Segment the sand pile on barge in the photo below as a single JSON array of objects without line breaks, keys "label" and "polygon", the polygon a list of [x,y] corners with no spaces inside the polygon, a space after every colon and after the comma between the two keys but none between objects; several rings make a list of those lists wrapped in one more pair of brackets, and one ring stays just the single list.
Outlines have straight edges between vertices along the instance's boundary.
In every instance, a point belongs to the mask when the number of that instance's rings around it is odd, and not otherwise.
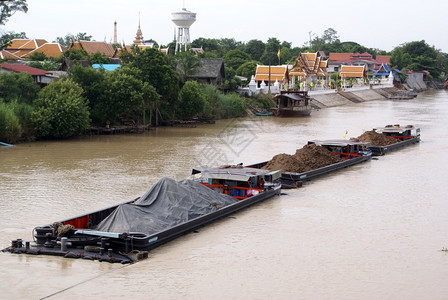
[{"label": "sand pile on barge", "polygon": [[366,142],[370,142],[372,146],[385,146],[396,143],[398,139],[396,139],[374,131],[375,130],[370,130],[372,131],[367,131],[363,133],[363,134],[356,138],[352,138],[349,140],[355,141]]},{"label": "sand pile on barge", "polygon": [[323,167],[332,164],[342,161],[338,156],[332,153],[324,147],[313,144],[309,145],[305,145],[302,149],[297,149],[295,155],[283,154],[279,154],[273,157],[262,169],[274,170],[278,170],[280,169],[284,172],[289,172],[300,173],[305,172]]}]

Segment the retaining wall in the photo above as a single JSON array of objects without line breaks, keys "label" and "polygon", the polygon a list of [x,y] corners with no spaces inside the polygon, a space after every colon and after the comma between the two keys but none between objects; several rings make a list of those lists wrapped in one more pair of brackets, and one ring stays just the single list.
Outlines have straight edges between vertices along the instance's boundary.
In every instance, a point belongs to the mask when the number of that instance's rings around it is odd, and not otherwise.
[{"label": "retaining wall", "polygon": [[314,98],[313,104],[319,108],[330,107],[348,104],[353,103],[357,103],[366,101],[379,100],[385,100],[386,98],[379,93],[372,89],[366,88],[367,89],[351,90],[352,91],[347,90],[343,92],[339,93],[332,91],[328,91],[327,93],[317,92],[310,92],[310,97]]}]

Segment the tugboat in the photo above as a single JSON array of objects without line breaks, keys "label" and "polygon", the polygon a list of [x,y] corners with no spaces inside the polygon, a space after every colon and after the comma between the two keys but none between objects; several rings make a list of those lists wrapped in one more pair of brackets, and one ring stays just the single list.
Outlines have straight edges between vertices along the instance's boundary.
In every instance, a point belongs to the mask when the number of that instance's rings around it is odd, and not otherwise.
[{"label": "tugboat", "polygon": [[276,102],[276,107],[274,111],[275,116],[280,117],[299,117],[310,116],[312,108],[311,105],[311,99],[308,95],[308,91],[296,91],[282,90],[281,92],[273,97]]},{"label": "tugboat", "polygon": [[378,156],[383,155],[388,152],[416,143],[420,142],[420,128],[418,128],[413,125],[400,126],[399,124],[394,125],[389,125],[382,127],[373,128],[374,132],[396,139],[396,143],[385,146],[371,145],[369,148],[374,156]]},{"label": "tugboat", "polygon": [[244,167],[241,165],[227,165],[216,168],[202,167],[194,168],[192,174],[200,174],[198,178],[201,183],[219,193],[223,193],[231,196],[236,199],[242,200],[251,197],[265,195],[264,197],[280,193],[281,185],[279,179],[281,176],[281,170],[270,171],[262,169],[258,169],[250,167]]}]

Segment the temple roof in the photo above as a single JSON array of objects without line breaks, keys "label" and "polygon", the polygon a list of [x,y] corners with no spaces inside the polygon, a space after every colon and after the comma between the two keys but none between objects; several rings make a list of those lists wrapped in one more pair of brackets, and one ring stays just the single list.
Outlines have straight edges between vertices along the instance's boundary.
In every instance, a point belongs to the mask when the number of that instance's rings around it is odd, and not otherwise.
[{"label": "temple roof", "polygon": [[112,45],[105,42],[89,41],[84,41],[80,40],[76,42],[74,40],[69,47],[69,49],[75,48],[76,49],[81,49],[85,51],[86,51],[89,56],[97,51],[104,55],[108,57],[112,57],[114,55],[115,51]]},{"label": "temple roof", "polygon": [[346,65],[342,65],[341,68],[339,76],[342,78],[348,78],[346,77],[357,78],[361,78],[365,77],[365,66],[356,66]]},{"label": "temple roof", "polygon": [[[255,75],[255,81],[269,81],[269,77],[271,82],[280,81],[284,80],[287,69],[287,65],[277,66],[271,66],[269,72],[269,66],[261,65],[257,65],[257,67]],[[269,75],[270,72],[270,77]]]}]

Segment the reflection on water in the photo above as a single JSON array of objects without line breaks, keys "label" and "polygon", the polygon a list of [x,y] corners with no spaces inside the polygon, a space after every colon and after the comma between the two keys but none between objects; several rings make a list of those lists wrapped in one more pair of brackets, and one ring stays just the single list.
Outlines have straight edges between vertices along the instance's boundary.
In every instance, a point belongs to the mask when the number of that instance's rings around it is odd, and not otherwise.
[{"label": "reflection on water", "polygon": [[284,119],[269,117],[251,117],[234,120],[222,120],[213,125],[200,125],[195,128],[161,128],[135,135],[95,136],[60,142],[37,142],[0,149],[0,245],[7,246],[15,238],[31,239],[31,228],[138,197],[163,176],[179,179],[187,178],[192,167],[203,164],[240,163],[248,164],[267,160],[279,153],[293,153],[312,139],[342,138],[346,130],[349,137],[359,136],[365,130],[388,124],[414,124],[422,128],[422,143],[305,184],[300,190],[284,190],[284,195],[274,198],[180,238],[152,251],[148,260],[127,267],[51,257],[2,254],[0,293],[4,299],[40,298],[55,294],[53,298],[79,299],[88,292],[90,298],[134,298],[189,299],[311,299],[357,298],[368,299],[444,299],[448,293],[448,256],[441,249],[448,246],[448,205],[446,201],[447,132],[448,98],[446,91],[430,91],[408,101],[374,101],[315,111],[308,118]]}]

